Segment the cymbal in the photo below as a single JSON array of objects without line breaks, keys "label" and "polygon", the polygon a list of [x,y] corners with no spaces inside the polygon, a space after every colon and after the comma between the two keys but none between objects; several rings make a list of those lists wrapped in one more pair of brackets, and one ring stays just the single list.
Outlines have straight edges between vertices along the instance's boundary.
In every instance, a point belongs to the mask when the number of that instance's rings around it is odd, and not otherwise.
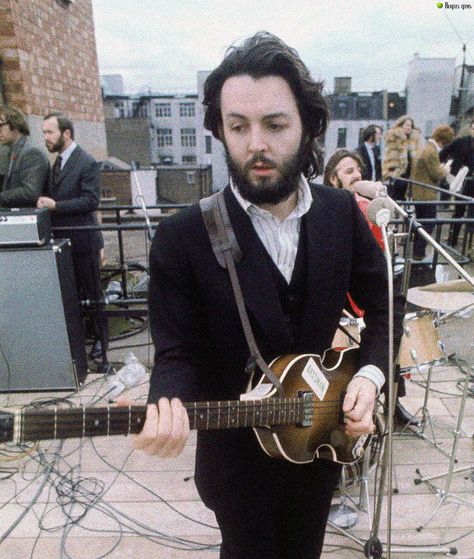
[{"label": "cymbal", "polygon": [[436,283],[430,284],[420,287],[421,291],[438,292],[474,292],[474,286],[470,284],[467,280],[463,279],[458,279],[456,280],[452,280],[441,283]]},{"label": "cymbal", "polygon": [[440,292],[428,291],[423,288],[425,287],[416,287],[408,289],[407,299],[410,303],[424,308],[449,311],[459,310],[472,304],[474,305],[474,293],[460,292]]}]

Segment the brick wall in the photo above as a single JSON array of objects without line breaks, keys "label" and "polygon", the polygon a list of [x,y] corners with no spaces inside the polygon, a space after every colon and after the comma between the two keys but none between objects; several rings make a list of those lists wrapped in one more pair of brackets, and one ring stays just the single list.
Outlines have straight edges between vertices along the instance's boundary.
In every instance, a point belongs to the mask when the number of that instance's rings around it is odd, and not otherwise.
[{"label": "brick wall", "polygon": [[[6,101],[17,107],[30,117],[34,127],[38,127],[39,118],[52,111],[64,112],[76,123],[90,134],[105,138],[104,120],[95,41],[91,0],[77,0],[67,5],[58,0],[0,0],[0,54]],[[100,151],[96,144],[93,150]],[[104,142],[104,155],[107,147]],[[97,136],[94,141],[97,145]]]}]

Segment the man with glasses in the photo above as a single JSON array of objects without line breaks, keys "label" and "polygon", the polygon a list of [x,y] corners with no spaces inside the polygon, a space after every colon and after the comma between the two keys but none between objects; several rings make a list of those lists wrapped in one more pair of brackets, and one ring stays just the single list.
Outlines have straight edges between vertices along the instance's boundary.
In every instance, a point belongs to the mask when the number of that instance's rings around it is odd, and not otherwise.
[{"label": "man with glasses", "polygon": [[29,139],[29,128],[25,116],[15,108],[0,104],[0,144],[7,147],[7,163],[4,173],[4,178],[0,186],[0,207],[10,208],[15,207],[35,207],[38,199],[44,191],[48,177],[50,165],[47,156],[38,148],[32,145]]}]

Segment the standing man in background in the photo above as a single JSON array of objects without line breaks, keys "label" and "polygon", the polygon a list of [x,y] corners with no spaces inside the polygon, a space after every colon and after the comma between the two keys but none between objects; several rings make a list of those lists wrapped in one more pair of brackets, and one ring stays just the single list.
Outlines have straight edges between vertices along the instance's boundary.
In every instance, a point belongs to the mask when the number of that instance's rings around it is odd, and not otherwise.
[{"label": "standing man in background", "polygon": [[380,145],[382,138],[382,128],[377,125],[370,125],[362,131],[362,142],[356,150],[361,158],[363,164],[362,171],[362,180],[381,181],[381,158]]},{"label": "standing man in background", "polygon": [[0,144],[8,148],[5,165],[3,170],[4,176],[3,181],[0,185],[0,207],[12,208],[23,207],[35,207],[38,199],[43,193],[46,187],[50,166],[47,156],[38,148],[32,145],[29,139],[29,127],[25,117],[20,111],[15,108],[0,104]]},{"label": "standing man in background", "polygon": [[[39,208],[45,207],[51,210],[52,223],[53,227],[98,225],[95,213],[98,207],[100,198],[100,177],[99,164],[74,141],[74,129],[72,121],[59,113],[54,113],[44,117],[43,132],[47,150],[58,155],[53,165],[46,196],[40,197],[37,204]],[[99,254],[103,244],[103,238],[100,230],[80,231],[81,230],[60,231],[54,236],[71,240],[74,270],[79,300],[101,301],[103,297],[100,281],[99,262]],[[103,367],[107,364],[106,353],[108,341],[108,330],[107,319],[97,314],[91,320],[94,343],[89,355],[91,359],[102,357]]]}]

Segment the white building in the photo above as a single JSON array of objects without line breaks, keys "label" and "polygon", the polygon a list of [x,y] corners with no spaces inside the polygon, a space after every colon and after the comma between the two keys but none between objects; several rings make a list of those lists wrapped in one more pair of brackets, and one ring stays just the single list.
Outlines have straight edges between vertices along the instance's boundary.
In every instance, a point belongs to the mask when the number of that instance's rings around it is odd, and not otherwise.
[{"label": "white building", "polygon": [[423,58],[417,52],[410,63],[406,83],[407,112],[414,120],[415,124],[420,130],[424,138],[429,138],[436,127],[442,125],[451,124],[450,112],[455,74],[455,58]]}]

